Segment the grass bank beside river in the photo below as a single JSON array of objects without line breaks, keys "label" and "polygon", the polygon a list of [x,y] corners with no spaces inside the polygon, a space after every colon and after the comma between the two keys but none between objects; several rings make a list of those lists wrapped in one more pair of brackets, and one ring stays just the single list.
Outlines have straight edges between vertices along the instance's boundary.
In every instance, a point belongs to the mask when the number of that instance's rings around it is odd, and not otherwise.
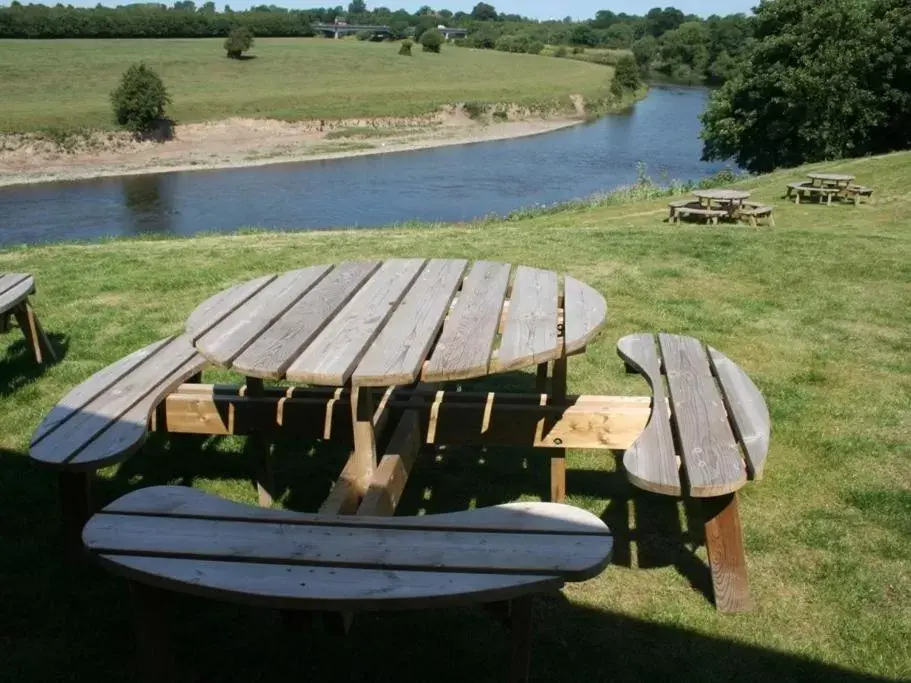
[{"label": "grass bank beside river", "polygon": [[[34,366],[16,332],[0,339],[0,605],[0,659],[11,680],[124,681],[134,664],[127,586],[97,568],[68,566],[59,559],[55,479],[25,458],[30,434],[58,399],[95,371],[156,339],[180,332],[186,316],[201,300],[231,284],[260,275],[327,261],[414,256],[505,260],[566,272],[596,287],[608,299],[609,323],[600,338],[569,364],[569,390],[579,393],[647,395],[645,382],[625,374],[613,346],[626,333],[661,329],[698,336],[736,360],[763,390],[772,415],[772,443],[764,480],[744,487],[741,508],[756,612],[719,615],[702,594],[708,580],[699,527],[689,528],[669,499],[634,491],[617,472],[613,456],[603,452],[569,452],[568,501],[604,517],[616,534],[615,562],[599,577],[543,599],[537,605],[532,667],[537,680],[564,683],[615,681],[817,681],[862,683],[908,679],[911,649],[911,451],[911,188],[911,152],[814,167],[852,173],[876,191],[871,205],[790,204],[781,199],[786,182],[802,178],[807,168],[744,180],[740,185],[775,206],[777,228],[664,224],[666,199],[587,205],[472,224],[313,233],[274,233],[17,248],[0,252],[0,270],[33,272],[38,283],[37,310],[65,358],[45,371]],[[426,682],[502,681],[505,676],[503,629],[479,609],[357,616],[350,638],[334,639],[319,630],[286,634],[272,612],[180,599],[173,643],[188,680],[237,681],[293,680]],[[548,489],[549,461],[535,452],[498,451],[481,454],[466,448],[419,460],[399,511],[434,513],[539,497]],[[255,503],[251,462],[236,439],[155,438],[138,456],[102,475],[98,489],[105,501],[134,488],[169,482],[196,486],[238,501]],[[281,506],[314,511],[347,456],[321,444],[279,443],[276,454]],[[534,379],[516,374],[496,381],[498,387],[525,387]]]},{"label": "grass bank beside river", "polygon": [[[3,76],[3,105],[0,109],[0,185],[160,171],[232,167],[414,149],[521,136],[553,130],[631,103],[610,100],[611,67],[565,59],[445,46],[441,54],[427,54],[416,48],[412,57],[399,56],[397,44],[325,39],[258,39],[249,60],[227,60],[219,39],[0,41],[0,72]],[[174,139],[166,143],[140,142],[114,128],[109,96],[127,65],[142,60],[160,74],[173,100],[167,113],[175,122]]]}]

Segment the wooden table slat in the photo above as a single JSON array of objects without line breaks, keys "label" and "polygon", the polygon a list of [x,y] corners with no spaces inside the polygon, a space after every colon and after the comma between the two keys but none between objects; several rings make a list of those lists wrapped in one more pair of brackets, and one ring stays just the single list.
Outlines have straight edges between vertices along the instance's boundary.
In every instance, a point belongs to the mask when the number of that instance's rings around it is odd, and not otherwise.
[{"label": "wooden table slat", "polygon": [[558,335],[558,280],[555,272],[521,266],[517,269],[512,288],[512,294],[501,344],[493,368],[502,372],[552,360],[561,356],[561,345]]},{"label": "wooden table slat", "polygon": [[24,297],[34,292],[35,290],[34,280],[32,276],[24,273],[8,273],[0,275],[0,299],[6,306],[6,302],[24,296],[17,293],[13,294],[12,290],[16,289],[19,290],[25,289]]},{"label": "wooden table slat", "polygon": [[567,275],[564,284],[564,340],[565,354],[569,355],[584,348],[589,342],[603,327],[607,318],[607,305],[603,297],[591,287]]},{"label": "wooden table slat", "polygon": [[195,309],[187,319],[186,330],[195,341],[210,329],[233,312],[238,307],[276,278],[274,275],[267,275],[244,283],[220,292],[212,296]]},{"label": "wooden table slat", "polygon": [[457,291],[468,262],[464,260],[430,260],[359,364],[352,377],[353,384],[363,386],[392,386],[412,383],[417,380],[424,361],[442,325],[451,303]]},{"label": "wooden table slat", "polygon": [[322,265],[289,272],[279,276],[265,286],[197,340],[197,347],[205,357],[218,364],[227,365],[294,304],[328,272],[331,267]]},{"label": "wooden table slat", "polygon": [[301,352],[349,301],[380,266],[380,261],[364,262],[347,262],[334,267],[321,281],[268,328],[233,361],[233,368],[249,376],[277,379],[282,378],[288,367]]},{"label": "wooden table slat", "polygon": [[624,454],[624,466],[631,481],[642,489],[666,495],[681,495],[682,491],[679,473],[679,465],[675,455],[675,448],[658,352],[656,348],[654,334],[640,334],[625,337],[618,342],[618,350],[623,358],[642,372],[651,385],[653,395],[651,416],[649,422],[634,444]]},{"label": "wooden table slat", "polygon": [[423,373],[423,381],[433,382],[468,378],[487,374],[494,340],[498,327],[507,289],[511,267],[507,264],[479,261],[474,264],[465,280],[457,301],[443,329],[435,348]]},{"label": "wooden table slat", "polygon": [[286,372],[288,380],[319,384],[342,385],[346,382],[371,343],[380,333],[383,327],[420,272],[425,262],[421,259],[390,259],[383,264],[372,277],[290,366]]},{"label": "wooden table slat", "polygon": [[689,494],[695,497],[718,496],[738,490],[746,482],[746,474],[739,447],[728,422],[723,400],[710,370],[705,350],[696,339],[660,334],[659,341],[666,372],[674,419],[681,449],[681,455],[689,484]]}]

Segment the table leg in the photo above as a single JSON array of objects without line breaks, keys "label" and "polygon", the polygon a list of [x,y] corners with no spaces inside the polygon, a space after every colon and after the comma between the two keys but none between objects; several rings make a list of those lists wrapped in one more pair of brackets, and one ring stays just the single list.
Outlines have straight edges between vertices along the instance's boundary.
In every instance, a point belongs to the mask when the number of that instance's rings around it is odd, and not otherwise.
[{"label": "table leg", "polygon": [[[561,502],[565,501],[566,487],[566,449],[551,450],[551,502]],[[553,362],[552,388],[550,398],[552,404],[562,405],[566,403],[567,387],[567,357],[563,355]]]},{"label": "table leg", "polygon": [[536,384],[536,390],[538,394],[548,393],[548,363],[541,363],[537,365]]},{"label": "table leg", "polygon": [[167,606],[170,598],[165,591],[131,581],[130,588],[134,627],[138,651],[140,679],[146,683],[171,683],[177,680],[175,667],[169,640],[167,617]]},{"label": "table leg", "polygon": [[82,530],[91,515],[91,500],[90,491],[91,473],[79,471],[63,471],[58,476],[58,486],[64,546],[67,557],[71,560],[79,560],[83,555]]},{"label": "table leg", "polygon": [[353,425],[354,452],[352,457],[358,497],[362,498],[373,475],[377,462],[376,436],[373,421],[375,410],[373,397],[370,388],[351,387],[351,404]]},{"label": "table leg", "polygon": [[[259,430],[254,430],[248,436],[250,449],[256,460],[256,480],[258,496],[258,504],[262,507],[271,507],[274,499],[274,479],[271,460],[271,447],[265,435]],[[254,398],[264,396],[264,384],[262,378],[246,377],[245,397]]]},{"label": "table leg", "polygon": [[509,683],[527,683],[530,675],[530,661],[532,638],[533,596],[525,596],[511,601],[509,613],[510,662]]},{"label": "table leg", "polygon": [[749,591],[747,572],[741,524],[736,492],[722,496],[703,499],[702,504],[705,523],[705,535],[716,605],[717,609],[722,612],[738,612],[752,610],[753,604]]}]

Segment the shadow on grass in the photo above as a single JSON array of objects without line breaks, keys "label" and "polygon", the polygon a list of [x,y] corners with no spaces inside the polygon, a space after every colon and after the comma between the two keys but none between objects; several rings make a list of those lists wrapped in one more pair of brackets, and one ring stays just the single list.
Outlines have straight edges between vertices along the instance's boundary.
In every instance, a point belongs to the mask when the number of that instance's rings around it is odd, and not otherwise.
[{"label": "shadow on grass", "polygon": [[11,343],[4,354],[0,358],[0,397],[12,394],[22,387],[33,382],[44,374],[49,367],[58,363],[64,359],[68,351],[69,339],[66,335],[49,333],[48,336],[57,357],[57,361],[52,361],[46,358],[43,363],[37,363],[31,349],[18,328],[14,327],[9,333],[21,336]]}]

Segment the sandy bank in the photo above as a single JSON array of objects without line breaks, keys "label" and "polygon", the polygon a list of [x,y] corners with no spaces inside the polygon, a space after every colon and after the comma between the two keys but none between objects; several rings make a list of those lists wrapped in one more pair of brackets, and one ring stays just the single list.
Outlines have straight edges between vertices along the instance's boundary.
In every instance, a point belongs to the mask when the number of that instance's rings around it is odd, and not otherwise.
[{"label": "sandy bank", "polygon": [[222,121],[178,126],[172,140],[162,143],[134,141],[125,133],[96,133],[65,151],[47,141],[21,136],[6,136],[0,140],[0,186],[150,173],[248,167],[271,164],[321,160],[467,144],[541,134],[580,123],[580,119],[528,119],[481,123],[470,118],[462,110],[452,109],[438,114],[404,119],[286,122],[268,119],[230,119]]}]

